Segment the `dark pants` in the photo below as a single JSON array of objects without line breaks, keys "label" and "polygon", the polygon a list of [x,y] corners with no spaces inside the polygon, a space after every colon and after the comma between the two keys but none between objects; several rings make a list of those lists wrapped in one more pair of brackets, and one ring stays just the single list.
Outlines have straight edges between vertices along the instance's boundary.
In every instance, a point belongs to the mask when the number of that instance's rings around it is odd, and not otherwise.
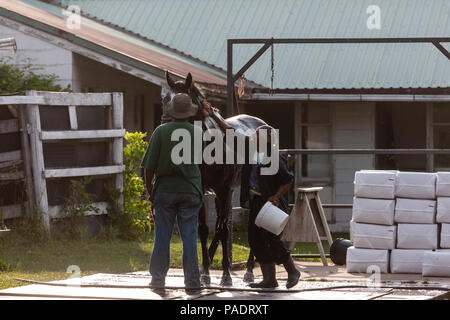
[{"label": "dark pants", "polygon": [[178,225],[183,245],[183,254],[182,258],[185,283],[186,287],[196,288],[200,287],[200,276],[198,266],[197,241],[198,225],[198,213],[202,203],[198,195],[187,193],[162,193],[157,192],[153,203],[155,211],[155,241],[150,264],[150,272],[152,276],[152,285],[159,286],[164,286],[165,282],[165,278],[169,269],[170,259],[170,242],[176,217]]},{"label": "dark pants", "polygon": [[267,200],[260,196],[250,196],[250,211],[248,227],[248,234],[249,244],[255,256],[256,261],[260,263],[270,263],[283,264],[289,257],[290,253],[281,240],[280,237],[260,227],[256,226],[255,221],[257,215],[259,211],[266,202]]}]

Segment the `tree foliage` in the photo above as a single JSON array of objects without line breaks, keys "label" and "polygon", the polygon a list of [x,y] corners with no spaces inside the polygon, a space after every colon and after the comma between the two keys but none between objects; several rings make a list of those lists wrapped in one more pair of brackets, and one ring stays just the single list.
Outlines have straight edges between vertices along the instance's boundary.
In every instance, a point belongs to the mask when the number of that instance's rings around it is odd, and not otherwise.
[{"label": "tree foliage", "polygon": [[11,64],[11,57],[6,58],[0,58],[0,94],[9,94],[22,92],[28,90],[51,91],[55,92],[66,91],[70,91],[70,85],[63,89],[60,85],[56,84],[57,76],[53,74],[44,74],[37,72],[43,68],[34,67],[31,63],[29,59],[23,61],[18,65]]}]

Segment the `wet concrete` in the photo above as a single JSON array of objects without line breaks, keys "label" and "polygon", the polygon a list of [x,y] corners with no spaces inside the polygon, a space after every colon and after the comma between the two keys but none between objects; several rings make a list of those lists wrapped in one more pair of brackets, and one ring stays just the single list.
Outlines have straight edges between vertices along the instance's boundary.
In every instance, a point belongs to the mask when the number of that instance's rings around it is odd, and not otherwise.
[{"label": "wet concrete", "polygon": [[[282,266],[277,266],[277,278],[280,286],[274,291],[264,292],[235,291],[238,289],[249,289],[243,278],[245,271],[233,271],[233,291],[228,290],[204,289],[199,294],[189,295],[182,289],[166,290],[166,294],[162,295],[147,288],[152,278],[147,271],[123,274],[109,274],[101,273],[82,277],[50,282],[59,286],[53,286],[38,284],[30,284],[0,291],[0,299],[109,299],[184,300],[387,300],[423,300],[441,298],[448,298],[445,292],[430,289],[422,290],[381,288],[377,285],[385,286],[408,287],[416,286],[439,287],[450,288],[450,278],[425,278],[418,274],[382,274],[378,282],[371,281],[373,276],[366,274],[350,274],[346,272],[345,267],[331,265],[325,268],[320,262],[296,261],[296,265],[302,273],[301,281],[293,288],[287,291],[285,286],[287,275]],[[184,280],[182,270],[178,269],[171,269],[166,280],[166,287],[184,287]],[[211,272],[211,287],[220,287],[221,271],[215,270]],[[261,281],[261,274],[259,268],[255,268],[255,281]],[[355,285],[360,287],[335,289],[330,287]],[[315,291],[300,291],[300,290],[322,289]]]}]

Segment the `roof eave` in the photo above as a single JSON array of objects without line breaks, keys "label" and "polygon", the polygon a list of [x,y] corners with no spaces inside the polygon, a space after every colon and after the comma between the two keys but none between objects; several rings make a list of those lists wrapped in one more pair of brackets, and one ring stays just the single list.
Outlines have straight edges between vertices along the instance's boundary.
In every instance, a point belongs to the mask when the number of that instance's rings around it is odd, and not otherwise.
[{"label": "roof eave", "polygon": [[[166,70],[178,77],[184,77],[187,72],[191,72],[196,80],[208,84],[216,84],[221,85],[226,84],[226,80],[202,69],[197,68],[186,63],[174,60],[169,57],[163,55],[141,47],[134,44],[125,43],[123,39],[116,39],[113,37],[85,27],[81,33],[67,28],[64,20],[41,10],[15,0],[0,0],[0,15],[25,25],[63,39],[87,49],[149,73],[155,76],[159,79],[156,84],[161,85],[165,77],[164,74]],[[165,61],[160,65],[149,61],[151,56],[156,56],[153,60],[162,59]],[[125,48],[120,49],[119,44],[122,44]]]}]

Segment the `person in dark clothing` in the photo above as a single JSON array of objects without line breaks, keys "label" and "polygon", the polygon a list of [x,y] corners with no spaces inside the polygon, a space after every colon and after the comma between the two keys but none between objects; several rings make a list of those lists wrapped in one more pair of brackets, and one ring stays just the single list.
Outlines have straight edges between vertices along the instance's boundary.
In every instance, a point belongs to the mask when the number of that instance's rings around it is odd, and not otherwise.
[{"label": "person in dark clothing", "polygon": [[[271,202],[282,210],[288,213],[288,203],[285,195],[292,183],[293,179],[293,175],[288,168],[287,160],[283,155],[279,155],[279,168],[276,174],[272,175],[265,175],[261,174],[261,168],[269,165],[257,164],[245,164],[242,172],[241,195],[241,206],[248,201],[250,210],[248,226],[248,238],[250,247],[261,267],[263,278],[262,282],[249,284],[254,288],[274,288],[279,285],[276,279],[275,268],[275,264],[282,264],[288,273],[287,288],[291,288],[297,284],[300,277],[300,273],[295,266],[289,251],[281,240],[279,236],[259,227],[255,223],[256,216],[267,201]],[[270,132],[273,128],[269,126],[262,126],[257,129],[257,136],[259,140],[259,130],[264,129],[268,131],[268,144],[270,144]]]},{"label": "person in dark clothing", "polygon": [[[289,251],[278,236],[262,228],[258,227],[255,223],[256,216],[267,201],[270,201],[284,211],[288,213],[288,203],[285,195],[292,183],[293,179],[293,174],[289,171],[287,160],[284,156],[278,154],[279,166],[278,171],[272,175],[261,174],[261,169],[270,165],[246,163],[243,167],[241,177],[241,196],[240,201],[242,208],[248,202],[250,211],[248,225],[248,238],[250,247],[260,265],[263,276],[263,280],[258,283],[253,283],[249,286],[256,288],[274,288],[278,286],[275,270],[275,264],[282,264],[288,273],[287,288],[291,288],[297,284],[300,278],[300,273],[297,269],[291,256]],[[228,129],[232,129],[228,124],[214,114],[210,105],[204,102],[203,106],[207,113],[216,121],[223,132]],[[267,125],[256,128],[256,136],[259,142],[259,133],[263,129],[266,131],[267,145],[271,145],[271,133],[274,129]],[[250,139],[246,139],[248,144]],[[266,148],[267,151],[272,148]]]}]

